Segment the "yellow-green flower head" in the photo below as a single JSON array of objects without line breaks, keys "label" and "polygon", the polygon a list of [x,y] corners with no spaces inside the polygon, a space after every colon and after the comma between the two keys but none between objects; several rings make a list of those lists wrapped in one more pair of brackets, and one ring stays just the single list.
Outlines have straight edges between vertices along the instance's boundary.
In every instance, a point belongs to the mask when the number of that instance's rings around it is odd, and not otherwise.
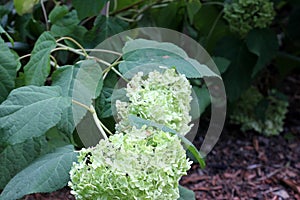
[{"label": "yellow-green flower head", "polygon": [[242,36],[244,36],[251,30],[255,28],[264,28],[269,26],[274,18],[275,14],[273,7],[273,3],[268,0],[232,0],[225,3],[224,10],[224,17],[228,22],[232,31],[238,33]]},{"label": "yellow-green flower head", "polygon": [[151,72],[144,79],[142,71],[140,72],[132,78],[132,79],[127,85],[126,89],[129,102],[116,101],[116,106],[118,113],[118,117],[120,120],[116,127],[117,131],[121,132],[130,127],[127,119],[129,114],[136,115],[144,119],[150,120],[168,127],[175,130],[183,135],[190,131],[192,125],[188,125],[191,121],[190,111],[190,107],[192,88],[189,82],[184,75],[180,75],[176,73],[175,69],[168,69],[161,73],[155,71]]},{"label": "yellow-green flower head", "polygon": [[181,176],[186,174],[186,172],[190,167],[191,162],[186,157],[185,151],[182,146],[178,137],[165,132],[144,126],[140,129],[132,128],[130,133],[123,135],[122,133],[113,135],[107,140],[101,140],[98,145],[93,148],[82,149],[79,154],[78,163],[74,163],[70,173],[71,180],[68,185],[72,188],[72,192],[78,200],[95,200],[99,199],[108,200],[122,199],[127,200],[175,200],[179,199],[178,182]]}]

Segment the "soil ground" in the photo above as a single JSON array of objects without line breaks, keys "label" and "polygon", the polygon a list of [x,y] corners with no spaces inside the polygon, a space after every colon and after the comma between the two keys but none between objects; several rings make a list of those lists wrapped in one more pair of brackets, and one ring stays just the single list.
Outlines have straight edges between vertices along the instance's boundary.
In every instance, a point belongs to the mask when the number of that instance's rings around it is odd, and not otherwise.
[{"label": "soil ground", "polygon": [[[224,130],[220,139],[215,147],[208,155],[206,160],[207,166],[204,170],[200,169],[198,165],[193,165],[187,176],[184,176],[180,182],[184,186],[195,191],[197,199],[206,200],[247,200],[251,199],[256,200],[268,200],[293,199],[300,200],[300,107],[298,103],[300,99],[300,76],[292,76],[287,78],[285,82],[284,93],[288,94],[290,103],[289,112],[285,121],[285,131],[278,136],[266,137],[253,132],[242,133],[237,126],[227,125]],[[52,193],[28,195],[22,199],[29,200],[73,200],[74,198],[67,187],[60,190]],[[196,146],[200,147],[203,138],[200,134],[195,142]]]}]

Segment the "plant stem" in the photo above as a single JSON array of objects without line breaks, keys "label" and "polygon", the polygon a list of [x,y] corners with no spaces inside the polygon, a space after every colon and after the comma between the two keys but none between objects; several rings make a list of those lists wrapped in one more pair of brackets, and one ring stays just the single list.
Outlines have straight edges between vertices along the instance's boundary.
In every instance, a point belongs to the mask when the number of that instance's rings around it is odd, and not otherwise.
[{"label": "plant stem", "polygon": [[107,19],[109,16],[110,2],[109,0],[106,5],[106,14],[105,15]]},{"label": "plant stem", "polygon": [[70,37],[62,37],[57,40],[56,41],[57,43],[63,40],[67,40],[71,41],[79,47],[83,52],[86,58],[88,56],[87,52],[85,50],[77,41]]},{"label": "plant stem", "polygon": [[207,45],[209,41],[216,26],[223,13],[223,9],[218,15],[213,24],[210,30],[206,40],[206,45]]},{"label": "plant stem", "polygon": [[92,114],[93,116],[94,121],[97,127],[100,131],[105,140],[108,140],[108,138],[105,132],[102,127],[103,126],[104,126],[101,122],[97,116],[96,112],[93,106],[91,104],[90,109],[94,111]]},{"label": "plant stem", "polygon": [[97,127],[106,141],[108,138],[105,132],[102,127],[103,126],[104,128],[108,130],[101,122],[97,116],[97,115],[95,110],[92,104],[89,108],[88,106],[77,101],[73,99],[72,98],[72,103],[76,104],[84,108],[89,111],[92,115],[95,123]]},{"label": "plant stem", "polygon": [[57,63],[57,61],[54,56],[50,55],[50,57],[54,63],[55,65],[54,66],[56,69],[59,68],[59,67]]},{"label": "plant stem", "polygon": [[[88,52],[98,52],[109,53],[114,54],[120,56],[122,56],[122,53],[121,53],[114,51],[102,49],[84,49]],[[82,51],[81,49],[77,49],[77,50]]]},{"label": "plant stem", "polygon": [[27,57],[30,57],[31,55],[32,54],[28,54],[24,55],[18,58],[19,61]]},{"label": "plant stem", "polygon": [[48,30],[49,32],[49,22],[48,21],[47,14],[44,4],[44,0],[41,0],[41,5],[44,17],[46,25],[47,32]]}]

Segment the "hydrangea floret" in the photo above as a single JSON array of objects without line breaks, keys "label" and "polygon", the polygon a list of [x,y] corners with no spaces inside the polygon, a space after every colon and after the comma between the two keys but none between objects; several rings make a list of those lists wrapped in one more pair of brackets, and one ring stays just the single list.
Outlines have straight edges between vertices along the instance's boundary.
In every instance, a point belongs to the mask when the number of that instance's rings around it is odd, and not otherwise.
[{"label": "hydrangea floret", "polygon": [[242,36],[245,36],[249,31],[255,28],[265,28],[269,26],[274,18],[275,12],[273,7],[273,3],[268,0],[232,0],[225,3],[224,8],[224,18],[228,21],[230,28],[234,32],[238,33]]},{"label": "hydrangea floret", "polygon": [[185,151],[181,145],[180,141],[177,136],[158,130],[144,126],[140,129],[132,128],[128,134],[121,133],[113,135],[107,140],[101,140],[99,144],[92,148],[80,150],[78,163],[74,163],[70,173],[71,180],[69,184],[75,197],[82,200],[98,199],[111,200],[115,199],[150,200],[175,200],[179,198],[178,183],[181,176],[186,174],[186,172],[190,167],[191,162],[186,157]]},{"label": "hydrangea floret", "polygon": [[241,130],[244,131],[251,130],[251,129],[268,136],[273,135],[277,135],[283,131],[284,120],[287,112],[288,102],[283,100],[278,99],[271,95],[267,97],[268,102],[268,106],[264,114],[264,120],[258,119],[255,110],[258,105],[265,97],[259,92],[257,88],[252,87],[244,93],[239,101],[230,117],[232,123],[241,125]]},{"label": "hydrangea floret", "polygon": [[121,132],[130,127],[128,120],[128,115],[131,114],[136,115],[144,119],[153,121],[166,126],[184,135],[190,131],[192,125],[188,125],[191,121],[191,117],[189,113],[191,108],[190,107],[192,88],[189,82],[184,75],[176,73],[175,69],[171,68],[166,70],[162,73],[156,71],[150,72],[144,79],[144,74],[141,72],[137,73],[127,85],[126,89],[129,102],[116,101],[116,106],[119,120],[120,120],[116,127],[117,131]]}]

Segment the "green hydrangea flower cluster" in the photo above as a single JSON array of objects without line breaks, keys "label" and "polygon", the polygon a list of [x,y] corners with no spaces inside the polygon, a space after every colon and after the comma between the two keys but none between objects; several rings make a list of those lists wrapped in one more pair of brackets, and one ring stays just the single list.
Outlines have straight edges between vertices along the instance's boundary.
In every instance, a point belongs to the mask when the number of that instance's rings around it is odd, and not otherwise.
[{"label": "green hydrangea flower cluster", "polygon": [[275,12],[273,7],[273,3],[268,0],[232,0],[230,3],[225,3],[224,10],[224,18],[229,22],[230,28],[233,32],[237,32],[243,37],[251,30],[255,28],[264,28],[269,26],[274,18]]},{"label": "green hydrangea flower cluster", "polygon": [[176,73],[175,69],[168,69],[161,73],[154,71],[149,73],[146,79],[143,79],[143,73],[141,72],[134,76],[128,84],[126,89],[129,102],[125,102],[117,101],[116,104],[117,111],[120,121],[116,127],[118,132],[122,132],[129,127],[128,116],[130,114],[136,115],[144,119],[153,121],[171,128],[184,135],[190,131],[192,125],[188,125],[191,121],[191,117],[189,113],[191,108],[190,107],[192,88],[189,82],[184,75],[180,75]]},{"label": "green hydrangea flower cluster", "polygon": [[[181,144],[181,140],[177,136],[152,127],[144,126],[140,129],[130,126],[126,118],[130,113],[137,114],[147,119],[153,119],[157,117],[159,122],[163,122],[166,126],[171,125],[172,128],[179,130],[185,133],[189,130],[190,115],[188,117],[189,105],[191,98],[191,86],[184,76],[176,74],[175,69],[171,70],[167,70],[162,74],[156,71],[149,74],[147,80],[143,80],[141,72],[137,75],[128,83],[127,92],[130,102],[118,102],[118,109],[119,115],[122,119],[118,125],[119,131],[115,134],[110,136],[108,140],[101,140],[94,148],[82,149],[79,153],[78,162],[73,164],[70,174],[71,182],[70,180],[69,185],[72,189],[71,193],[79,200],[101,199],[106,200],[124,199],[125,200],[159,200],[163,199],[170,200],[177,200],[179,196],[178,182],[190,167],[191,163],[186,157],[186,153]],[[160,114],[156,113],[152,116],[150,111],[158,112],[156,105],[159,106]],[[162,114],[166,120],[161,118]]]},{"label": "green hydrangea flower cluster", "polygon": [[267,136],[276,135],[283,131],[284,120],[287,112],[288,102],[278,99],[273,96],[268,96],[267,99],[269,103],[267,108],[264,114],[264,120],[258,119],[255,113],[255,109],[264,97],[256,88],[252,87],[243,94],[240,100],[237,104],[230,118],[232,123],[241,125],[241,130],[244,131],[250,130],[252,129]]},{"label": "green hydrangea flower cluster", "polygon": [[179,198],[178,183],[181,176],[185,175],[191,164],[186,158],[185,152],[177,136],[157,130],[144,127],[140,129],[133,128],[129,134],[116,134],[110,137],[109,140],[101,140],[99,144],[95,147],[81,150],[80,153],[78,163],[74,165],[70,173],[72,181],[68,184],[72,189],[72,193],[78,199],[90,200],[91,199],[103,199],[107,200],[118,199],[151,200],[158,199],[175,200]]}]

